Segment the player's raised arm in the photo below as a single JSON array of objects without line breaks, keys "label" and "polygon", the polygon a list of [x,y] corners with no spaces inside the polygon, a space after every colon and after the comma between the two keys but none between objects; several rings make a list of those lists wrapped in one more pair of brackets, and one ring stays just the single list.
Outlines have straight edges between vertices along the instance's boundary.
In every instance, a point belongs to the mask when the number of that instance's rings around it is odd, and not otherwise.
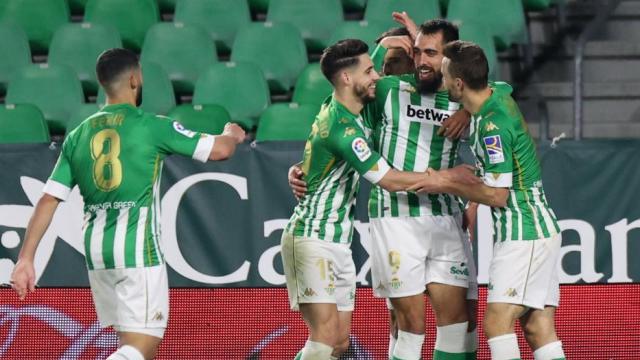
[{"label": "player's raised arm", "polygon": [[246,135],[244,130],[238,125],[234,123],[227,123],[222,134],[215,137],[215,142],[212,148],[208,159],[216,161],[228,159],[235,153],[236,146],[244,141]]}]

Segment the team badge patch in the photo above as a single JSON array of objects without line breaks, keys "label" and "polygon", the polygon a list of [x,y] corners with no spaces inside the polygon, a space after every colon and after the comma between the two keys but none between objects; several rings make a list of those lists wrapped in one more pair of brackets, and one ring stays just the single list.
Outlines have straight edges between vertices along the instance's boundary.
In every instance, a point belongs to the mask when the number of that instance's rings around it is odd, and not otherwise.
[{"label": "team badge patch", "polygon": [[484,137],[483,140],[489,159],[490,164],[495,164],[505,162],[503,149],[502,147],[500,135],[493,135],[495,136]]},{"label": "team badge patch", "polygon": [[353,140],[352,144],[352,148],[355,154],[359,160],[363,162],[367,160],[371,155],[371,151],[366,141],[362,138],[357,138]]},{"label": "team badge patch", "polygon": [[187,137],[192,138],[194,137],[196,133],[192,131],[185,128],[184,127],[183,125],[176,121],[174,121],[173,124],[174,129],[178,132]]}]

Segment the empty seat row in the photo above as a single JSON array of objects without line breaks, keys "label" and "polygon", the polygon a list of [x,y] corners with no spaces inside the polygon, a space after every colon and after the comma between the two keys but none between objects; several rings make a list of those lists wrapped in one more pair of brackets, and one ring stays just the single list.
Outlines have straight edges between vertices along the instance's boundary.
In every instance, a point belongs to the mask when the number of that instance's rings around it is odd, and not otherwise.
[{"label": "empty seat row", "polygon": [[[269,106],[260,116],[260,123],[255,138],[260,141],[277,140],[303,140],[307,138],[318,110],[313,105],[302,105],[295,103],[280,103]],[[0,144],[17,143],[45,143],[50,141],[48,126],[43,114],[37,106],[29,104],[9,104],[0,107]],[[167,116],[180,122],[187,128],[196,131],[214,134],[221,134],[226,123],[232,121],[231,116],[224,107],[215,104],[195,105],[185,105],[174,107]],[[72,116],[72,120],[67,125],[67,133],[73,130],[84,120],[99,111],[99,107],[95,104],[85,104],[78,107]]]},{"label": "empty seat row", "polygon": [[[318,52],[328,45],[334,29],[344,22],[343,5],[339,0],[271,0],[268,5],[267,22],[289,22],[298,29],[311,52]],[[176,4],[174,22],[190,25],[197,25],[204,29],[216,43],[222,53],[228,53],[231,49],[235,35],[251,21],[249,5],[246,0],[178,0]],[[526,40],[526,27],[522,1],[510,0],[449,0],[446,5],[448,18],[463,22],[473,21],[491,25],[489,29],[496,38],[496,43],[500,49]],[[138,51],[142,48],[147,30],[160,21],[158,3],[153,0],[87,0],[84,21],[112,26],[119,31],[124,46]],[[69,6],[81,4],[81,0],[72,1],[69,5],[65,0],[4,0],[1,17],[3,21],[16,23],[22,27],[30,40],[31,48],[35,53],[45,53],[56,30],[69,21]],[[443,16],[439,0],[368,0],[364,14],[364,20],[383,23],[386,27],[396,26],[390,15],[392,11],[406,11],[419,22]],[[531,7],[543,7],[550,0],[523,0]]]}]

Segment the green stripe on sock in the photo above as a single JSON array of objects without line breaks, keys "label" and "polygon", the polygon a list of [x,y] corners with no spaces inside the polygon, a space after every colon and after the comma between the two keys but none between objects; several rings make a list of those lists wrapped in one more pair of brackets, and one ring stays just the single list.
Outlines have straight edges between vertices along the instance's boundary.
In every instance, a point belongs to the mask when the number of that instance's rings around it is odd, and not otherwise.
[{"label": "green stripe on sock", "polygon": [[468,359],[467,357],[467,353],[452,353],[446,352],[439,350],[434,350],[433,356],[433,360],[464,360]]}]

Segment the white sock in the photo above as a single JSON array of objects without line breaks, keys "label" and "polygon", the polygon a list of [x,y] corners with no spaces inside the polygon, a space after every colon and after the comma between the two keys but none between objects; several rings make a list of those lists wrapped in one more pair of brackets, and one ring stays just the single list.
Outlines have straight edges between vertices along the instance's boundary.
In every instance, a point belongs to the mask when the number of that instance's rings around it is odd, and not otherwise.
[{"label": "white sock", "polygon": [[392,359],[395,346],[396,346],[397,340],[393,335],[389,335],[388,355],[388,359]]},{"label": "white sock", "polygon": [[488,341],[491,353],[491,360],[503,360],[520,359],[520,354],[516,335],[514,333],[499,336],[488,339]]},{"label": "white sock", "polygon": [[561,341],[554,341],[556,342],[549,343],[537,349],[533,354],[535,360],[544,360],[561,359],[565,358],[565,354],[564,354]]},{"label": "white sock", "polygon": [[435,350],[437,350],[448,353],[457,354],[466,352],[465,349],[465,342],[468,326],[468,322],[464,322],[443,326],[437,327],[437,332],[435,346]]},{"label": "white sock", "polygon": [[115,352],[110,355],[106,360],[145,360],[144,356],[139,350],[132,346],[128,345],[123,345]]},{"label": "white sock", "polygon": [[477,351],[478,343],[477,332],[477,328],[472,331],[465,334],[465,352],[469,353],[473,353]]},{"label": "white sock", "polygon": [[307,340],[303,349],[302,352],[301,360],[325,360],[330,359],[333,349],[331,346],[318,342]]},{"label": "white sock", "polygon": [[420,334],[420,335],[398,330],[398,336],[396,344],[394,348],[393,356],[400,359],[407,360],[419,360],[421,357],[423,341],[424,341],[424,334]]}]

